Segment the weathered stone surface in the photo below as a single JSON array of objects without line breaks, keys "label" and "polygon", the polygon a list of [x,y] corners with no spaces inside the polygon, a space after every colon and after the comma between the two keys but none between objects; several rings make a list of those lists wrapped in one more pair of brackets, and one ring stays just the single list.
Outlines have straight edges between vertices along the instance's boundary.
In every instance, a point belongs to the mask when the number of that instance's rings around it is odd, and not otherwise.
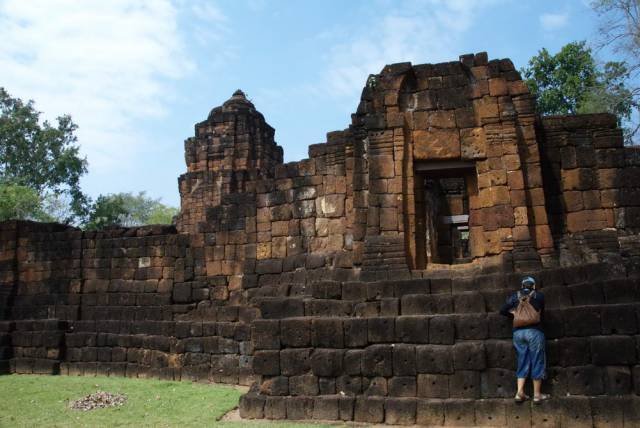
[{"label": "weathered stone surface", "polygon": [[459,131],[455,129],[432,129],[428,131],[417,130],[413,132],[414,144],[414,148],[413,153],[414,159],[421,160],[432,160],[455,159],[459,158],[461,153],[460,136]]},{"label": "weathered stone surface", "polygon": [[[309,147],[309,159],[285,164],[272,129],[240,90],[195,127],[195,135],[184,143],[187,170],[179,179],[181,209],[175,224],[83,231],[70,226],[22,221],[0,222],[0,319],[0,372],[124,376],[254,385],[239,403],[243,418],[356,420],[371,423],[494,426],[608,426],[637,425],[640,370],[639,307],[640,156],[636,148],[626,148],[615,117],[606,114],[536,117],[535,101],[510,60],[489,60],[484,52],[443,64],[392,64],[369,78],[349,128],[327,134],[327,142]],[[544,384],[555,398],[539,407],[513,406],[515,357],[510,320],[497,312],[524,274],[536,276],[547,303],[544,319],[549,379]]]}]

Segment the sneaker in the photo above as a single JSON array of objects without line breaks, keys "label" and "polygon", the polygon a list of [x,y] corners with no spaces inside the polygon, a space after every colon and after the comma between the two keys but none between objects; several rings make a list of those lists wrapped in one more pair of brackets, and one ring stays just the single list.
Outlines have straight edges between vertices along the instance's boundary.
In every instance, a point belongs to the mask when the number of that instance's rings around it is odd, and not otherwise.
[{"label": "sneaker", "polygon": [[533,402],[535,404],[539,404],[546,400],[550,399],[550,395],[546,394],[540,394],[540,396],[534,397]]}]

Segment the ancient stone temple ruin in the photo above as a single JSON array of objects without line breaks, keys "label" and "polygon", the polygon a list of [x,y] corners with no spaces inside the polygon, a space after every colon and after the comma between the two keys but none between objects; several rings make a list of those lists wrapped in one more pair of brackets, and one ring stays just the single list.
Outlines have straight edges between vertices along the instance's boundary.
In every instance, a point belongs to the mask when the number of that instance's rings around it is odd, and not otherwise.
[{"label": "ancient stone temple ruin", "polygon": [[[283,164],[283,149],[274,142],[275,132],[241,90],[209,114],[185,143],[186,172],[178,178],[182,209],[174,224],[93,232],[62,225],[16,221],[0,223],[0,358],[4,372],[142,377],[251,385],[239,408],[245,418],[342,420],[375,423],[463,426],[640,426],[640,151],[625,146],[616,118],[608,114],[546,117],[535,115],[535,101],[510,60],[490,60],[482,53],[439,64],[394,64],[369,77],[348,129],[327,133],[327,142],[309,146],[309,159]],[[524,273],[534,275],[545,292],[548,376],[545,387],[555,398],[540,406],[514,405],[515,365],[509,321],[496,312]]]}]

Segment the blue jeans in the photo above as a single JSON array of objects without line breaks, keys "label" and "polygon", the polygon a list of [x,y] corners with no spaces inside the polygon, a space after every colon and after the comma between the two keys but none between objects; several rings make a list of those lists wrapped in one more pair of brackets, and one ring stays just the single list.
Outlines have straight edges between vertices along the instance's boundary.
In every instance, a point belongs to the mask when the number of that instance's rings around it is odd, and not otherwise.
[{"label": "blue jeans", "polygon": [[531,328],[524,328],[513,331],[513,342],[517,355],[517,378],[526,378],[530,376],[533,380],[540,380],[546,377],[545,337],[543,332],[537,329]]}]

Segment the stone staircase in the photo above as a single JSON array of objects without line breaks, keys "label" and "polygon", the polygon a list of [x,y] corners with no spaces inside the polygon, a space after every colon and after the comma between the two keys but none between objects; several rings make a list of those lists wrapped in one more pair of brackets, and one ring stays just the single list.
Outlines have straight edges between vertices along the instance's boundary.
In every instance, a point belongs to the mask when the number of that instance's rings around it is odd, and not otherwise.
[{"label": "stone staircase", "polygon": [[510,321],[497,313],[506,297],[515,289],[522,275],[485,275],[466,278],[428,278],[409,280],[367,282],[318,282],[304,289],[292,287],[287,297],[255,297],[253,303],[260,309],[261,318],[252,322],[253,372],[261,378],[241,400],[241,416],[249,418],[286,419],[325,419],[373,423],[466,426],[601,426],[606,421],[634,426],[640,422],[640,379],[640,277],[634,272],[628,277],[623,266],[595,264],[578,267],[542,271],[536,274],[546,299],[545,322],[548,376],[543,388],[555,398],[541,406],[516,406],[511,399],[515,392],[515,354],[512,346]]}]

